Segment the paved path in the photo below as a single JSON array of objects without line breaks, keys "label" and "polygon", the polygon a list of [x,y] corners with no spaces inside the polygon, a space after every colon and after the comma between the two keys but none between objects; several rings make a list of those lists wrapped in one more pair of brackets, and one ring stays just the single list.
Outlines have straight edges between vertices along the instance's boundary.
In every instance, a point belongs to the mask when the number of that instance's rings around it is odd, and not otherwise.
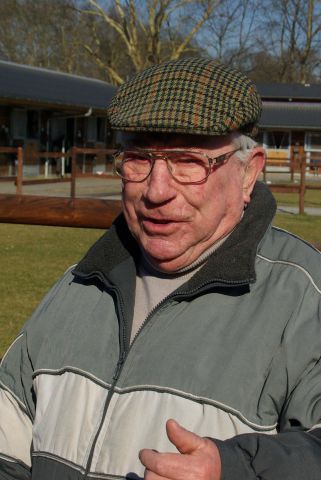
[{"label": "paved path", "polygon": [[[299,208],[294,206],[286,206],[278,205],[277,210],[280,213],[299,214]],[[305,210],[305,214],[310,215],[317,216],[321,216],[321,206],[320,208],[316,207],[305,207],[304,212]]]},{"label": "paved path", "polygon": [[[117,178],[114,179],[94,177],[96,178],[78,178],[76,182],[76,196],[79,197],[103,198],[110,197],[119,196],[121,192],[121,180]],[[28,185],[23,185],[22,190],[23,194],[30,195],[42,195],[68,197],[70,196],[71,182],[57,182],[53,183]],[[0,194],[12,194],[16,193],[16,188],[13,182],[5,181],[7,182],[0,182]]]}]

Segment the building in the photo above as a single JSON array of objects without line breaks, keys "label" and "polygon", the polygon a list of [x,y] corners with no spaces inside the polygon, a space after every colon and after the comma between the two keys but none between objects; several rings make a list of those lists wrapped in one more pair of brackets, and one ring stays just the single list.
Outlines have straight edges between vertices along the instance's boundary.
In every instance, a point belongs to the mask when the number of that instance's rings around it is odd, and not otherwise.
[{"label": "building", "polygon": [[[111,144],[106,123],[106,108],[115,91],[114,87],[102,81],[8,62],[0,61],[0,146],[22,146],[24,150],[24,175],[46,175],[54,174],[63,175],[70,171],[70,160],[49,158],[36,156],[34,152],[57,151],[67,151],[73,146],[103,148]],[[279,84],[260,84],[258,88],[263,101],[263,111],[259,127],[259,138],[267,150],[268,158],[289,163],[295,149],[303,146],[312,169],[314,162],[321,161],[321,85]],[[106,158],[103,156],[98,158],[88,157],[82,159],[79,168],[84,172],[97,172],[106,170]],[[0,153],[0,176],[15,175],[15,155]]]},{"label": "building", "polygon": [[[25,151],[24,170],[24,175],[30,175],[62,173],[68,172],[70,165],[62,159],[60,163],[56,160],[36,157],[33,152],[44,151],[66,151],[73,145],[84,147],[105,147],[108,143],[108,132],[106,126],[106,108],[115,91],[114,87],[102,81],[8,62],[0,61],[0,146],[23,146]],[[15,175],[15,156],[1,153],[0,158],[0,175]],[[103,168],[97,163],[90,166],[97,169]]]},{"label": "building", "polygon": [[289,160],[291,156],[291,152],[295,151],[298,147],[303,147],[307,156],[307,160],[313,170],[313,164],[321,161],[321,85],[299,84],[262,84],[257,86],[263,102],[263,111],[259,126],[260,130],[260,140],[267,150],[268,158],[284,160]]}]

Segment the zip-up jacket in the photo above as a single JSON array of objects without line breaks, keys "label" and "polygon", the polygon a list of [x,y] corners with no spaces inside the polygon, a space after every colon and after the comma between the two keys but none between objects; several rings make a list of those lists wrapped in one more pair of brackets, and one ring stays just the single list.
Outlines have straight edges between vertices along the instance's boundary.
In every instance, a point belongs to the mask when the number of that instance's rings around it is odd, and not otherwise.
[{"label": "zip-up jacket", "polygon": [[209,258],[205,264],[190,280],[173,292],[151,311],[133,341],[129,342],[135,295],[136,265],[139,260],[139,250],[121,215],[112,227],[89,251],[75,269],[68,272],[48,293],[11,346],[2,361],[0,382],[0,480],[23,480],[138,479],[143,477],[144,469],[138,458],[139,449],[150,448],[160,451],[176,451],[166,436],[165,421],[171,417],[199,435],[212,438],[219,448],[222,462],[222,480],[321,480],[321,255],[314,248],[292,235],[271,226],[276,204],[264,184],[257,184],[250,203],[241,221],[228,238]]}]

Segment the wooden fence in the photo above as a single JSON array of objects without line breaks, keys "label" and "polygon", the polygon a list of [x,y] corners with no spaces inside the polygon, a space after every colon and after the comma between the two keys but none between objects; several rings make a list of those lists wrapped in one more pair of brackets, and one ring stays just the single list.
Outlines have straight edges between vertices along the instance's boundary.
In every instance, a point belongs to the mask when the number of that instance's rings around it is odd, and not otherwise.
[{"label": "wooden fence", "polygon": [[[289,160],[277,158],[269,157],[266,162],[263,171],[263,179],[266,183],[267,181],[268,174],[280,173],[280,168],[284,168],[288,171],[282,172],[290,175],[290,183],[268,183],[268,187],[272,192],[281,193],[294,193],[298,194],[299,200],[299,213],[303,215],[305,208],[305,194],[308,189],[321,190],[321,177],[319,184],[311,184],[307,183],[307,171],[311,171],[311,168],[317,175],[321,169],[321,161],[314,161],[313,165],[307,162],[307,158],[303,146],[296,149],[291,148],[291,155]],[[299,173],[299,184],[294,184],[293,182],[295,173]]]},{"label": "wooden fence", "polygon": [[72,147],[71,152],[71,187],[70,194],[71,198],[75,198],[76,194],[76,181],[77,177],[95,177],[100,178],[105,177],[119,179],[119,177],[115,177],[112,173],[104,173],[100,174],[90,173],[80,173],[77,168],[77,157],[79,154],[86,155],[111,155],[116,151],[113,149],[98,149],[90,148]]},{"label": "wooden fence", "polygon": [[[37,152],[33,155],[39,158],[59,158],[63,157],[71,159],[71,176],[68,180],[70,184],[70,197],[57,197],[22,195],[23,183],[23,148],[1,147],[0,153],[13,153],[17,156],[16,177],[16,194],[0,194],[0,222],[19,223],[97,228],[108,228],[115,217],[120,211],[121,207],[120,201],[88,198],[84,199],[76,198],[76,180],[80,177],[100,177],[118,178],[107,172],[103,174],[85,173],[80,172],[77,166],[77,155],[111,155],[114,150],[73,147],[69,152]],[[293,158],[290,163],[284,161],[269,159],[263,172],[263,177],[266,182],[268,173],[279,170],[274,167],[286,166],[292,179],[295,171],[300,171],[300,184],[288,184],[272,183],[268,185],[272,192],[297,193],[299,197],[299,212],[304,214],[304,198],[306,190],[312,188],[321,190],[321,182],[317,185],[306,185],[306,172],[309,167],[302,148]]]},{"label": "wooden fence", "polygon": [[63,181],[71,182],[70,189],[70,198],[76,198],[76,181],[78,177],[92,177],[101,178],[105,177],[119,179],[110,172],[100,173],[84,173],[80,172],[77,163],[77,155],[111,155],[116,150],[112,149],[98,149],[92,148],[72,147],[68,152],[52,152],[48,151],[34,152],[28,155],[34,160],[42,158],[49,159],[66,159],[71,158],[71,175],[63,179],[59,178],[24,180],[23,173],[24,151],[22,147],[0,147],[0,153],[4,153],[15,154],[17,158],[16,167],[17,168],[16,175],[12,176],[12,178],[15,182],[16,186],[16,194],[20,195],[24,184],[30,184],[53,183]]},{"label": "wooden fence", "polygon": [[[5,223],[14,223],[77,227],[96,228],[109,228],[115,218],[121,212],[121,202],[116,200],[109,200],[86,198],[76,198],[76,181],[77,177],[89,176],[102,178],[102,175],[89,174],[83,174],[77,171],[77,155],[82,154],[100,154],[109,155],[114,151],[110,149],[93,149],[73,147],[70,152],[36,152],[33,157],[40,158],[53,158],[70,157],[72,163],[70,183],[70,197],[55,197],[49,196],[27,195],[22,195],[23,183],[23,150],[21,147],[15,148],[8,148],[0,147],[0,153],[14,153],[17,157],[17,170],[15,179],[16,187],[16,194],[0,194],[0,222]],[[38,182],[35,179],[33,183]]]}]

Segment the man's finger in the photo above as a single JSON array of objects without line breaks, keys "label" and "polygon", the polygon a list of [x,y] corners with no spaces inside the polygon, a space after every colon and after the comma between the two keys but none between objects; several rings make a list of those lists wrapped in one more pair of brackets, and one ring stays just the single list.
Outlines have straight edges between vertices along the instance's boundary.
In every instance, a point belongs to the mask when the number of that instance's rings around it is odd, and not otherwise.
[{"label": "man's finger", "polygon": [[170,480],[165,477],[161,476],[154,472],[150,470],[146,469],[145,468],[144,476],[144,480]]},{"label": "man's finger", "polygon": [[191,454],[202,446],[203,442],[202,438],[192,432],[187,430],[184,428],[174,420],[171,419],[166,422],[166,427],[167,435],[172,444],[175,445],[179,452],[183,454]]},{"label": "man's finger", "polygon": [[220,479],[221,473],[221,462],[218,450],[215,444],[211,441],[198,436],[182,427],[175,420],[168,420],[166,426],[168,437],[172,444],[176,446],[180,453],[161,453],[148,449],[144,449],[140,451],[139,456],[141,463],[146,467],[145,476],[145,480],[160,480],[159,477],[163,480],[203,480],[216,480]]},{"label": "man's finger", "polygon": [[141,462],[146,468],[146,470],[150,471],[156,474],[161,477],[165,478],[176,479],[183,479],[187,478],[187,470],[186,457],[185,457],[178,453],[157,453],[152,450],[148,449],[144,449],[139,452],[139,458]]}]

